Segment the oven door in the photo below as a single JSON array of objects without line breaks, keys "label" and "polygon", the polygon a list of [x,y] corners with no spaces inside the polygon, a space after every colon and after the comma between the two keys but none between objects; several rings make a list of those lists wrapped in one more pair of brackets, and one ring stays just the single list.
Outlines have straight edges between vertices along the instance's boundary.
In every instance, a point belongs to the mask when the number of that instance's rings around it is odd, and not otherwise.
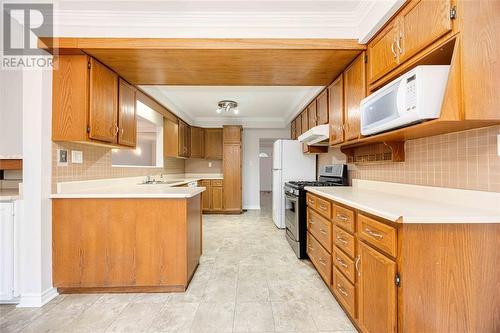
[{"label": "oven door", "polygon": [[299,198],[290,194],[285,193],[285,220],[286,228],[288,233],[295,241],[299,241]]}]

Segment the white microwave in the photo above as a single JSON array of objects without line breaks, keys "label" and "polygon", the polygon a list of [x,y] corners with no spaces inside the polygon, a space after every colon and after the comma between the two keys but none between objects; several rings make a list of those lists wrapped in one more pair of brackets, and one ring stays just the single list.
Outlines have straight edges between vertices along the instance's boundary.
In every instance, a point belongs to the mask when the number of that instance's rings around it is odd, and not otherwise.
[{"label": "white microwave", "polygon": [[426,120],[439,118],[448,77],[449,69],[449,65],[422,65],[415,68],[389,83],[361,101],[360,107],[361,119],[361,131],[362,135],[370,135],[401,127]]}]

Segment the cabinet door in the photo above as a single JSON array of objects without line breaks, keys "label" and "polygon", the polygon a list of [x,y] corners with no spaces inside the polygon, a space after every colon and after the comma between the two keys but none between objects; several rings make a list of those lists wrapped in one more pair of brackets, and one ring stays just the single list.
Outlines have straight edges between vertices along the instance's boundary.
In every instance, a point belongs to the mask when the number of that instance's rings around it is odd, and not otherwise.
[{"label": "cabinet door", "polygon": [[295,120],[295,126],[296,136],[297,138],[303,133],[302,128],[301,115],[299,115]]},{"label": "cabinet door", "polygon": [[404,61],[411,57],[430,44],[448,32],[452,30],[452,22],[450,16],[450,11],[451,7],[450,0],[436,0],[430,1],[422,0],[418,0],[411,3],[403,9],[400,15],[400,25],[398,37],[397,50],[399,53],[400,62]]},{"label": "cabinet door", "polygon": [[368,79],[370,84],[380,78],[398,65],[398,56],[396,42],[398,31],[398,20],[395,19],[387,25],[368,45],[367,51],[368,59]]},{"label": "cabinet door", "polygon": [[241,144],[224,144],[223,168],[224,180],[223,189],[224,201],[223,199],[224,210],[233,211],[241,211],[242,207],[242,191],[241,187],[242,183],[241,170]]},{"label": "cabinet door", "polygon": [[397,305],[397,293],[396,286],[394,281],[396,273],[396,266],[395,262],[385,256],[362,242],[358,242],[359,258],[358,295],[358,323],[363,332],[371,333],[396,332],[397,319],[396,315]]},{"label": "cabinet door", "polygon": [[366,94],[366,90],[364,52],[345,70],[344,75],[344,88],[345,110],[345,120],[346,140],[357,139],[360,135],[360,103]]},{"label": "cabinet door", "polygon": [[118,140],[118,144],[134,147],[136,146],[136,89],[132,86],[122,79],[119,79],[119,106],[118,123],[119,129]]},{"label": "cabinet door", "polygon": [[241,126],[224,126],[223,129],[223,143],[240,143],[241,141],[241,133],[242,131]]},{"label": "cabinet door", "polygon": [[302,127],[301,125],[302,131],[302,133],[306,132],[309,128],[309,123],[307,107],[301,114],[301,119]]},{"label": "cabinet door", "polygon": [[205,159],[222,159],[222,155],[223,147],[222,138],[223,134],[221,128],[206,128],[205,131]]},{"label": "cabinet door", "polygon": [[190,143],[191,141],[190,157],[195,158],[203,158],[204,156],[204,150],[205,146],[204,142],[205,140],[204,136],[205,136],[204,130],[203,128],[195,127],[191,127],[191,136]]},{"label": "cabinet door", "polygon": [[91,57],[90,62],[90,76],[89,97],[90,101],[89,106],[89,138],[105,142],[113,143],[117,143],[118,125],[118,75]]},{"label": "cabinet door", "polygon": [[216,211],[221,211],[223,208],[223,188],[221,187],[212,187],[211,190],[211,210]]},{"label": "cabinet door", "polygon": [[291,133],[290,134],[291,139],[294,140],[297,138],[296,133],[296,129],[295,125],[296,123],[294,119],[291,123],[290,128]]},{"label": "cabinet door", "polygon": [[169,118],[164,118],[164,145],[163,143],[164,155],[166,157],[178,157],[179,141],[179,126],[177,121]]},{"label": "cabinet door", "polygon": [[329,141],[330,145],[344,142],[344,133],[343,129],[344,121],[344,106],[343,77],[341,74],[328,88],[329,117],[329,127],[330,137]]},{"label": "cabinet door", "polygon": [[210,180],[203,180],[200,182],[200,186],[204,187],[207,189],[203,192],[202,193],[202,210],[210,210],[211,208],[211,203],[212,199],[211,192]]},{"label": "cabinet door", "polygon": [[189,125],[180,119],[179,120],[179,130],[178,151],[178,155],[182,157],[189,157],[190,155],[190,130]]},{"label": "cabinet door", "polygon": [[308,128],[312,128],[316,126],[317,124],[317,109],[316,100],[309,105],[307,109],[308,121]]},{"label": "cabinet door", "polygon": [[317,101],[317,125],[328,124],[329,119],[328,100],[328,90],[325,90],[318,96]]}]

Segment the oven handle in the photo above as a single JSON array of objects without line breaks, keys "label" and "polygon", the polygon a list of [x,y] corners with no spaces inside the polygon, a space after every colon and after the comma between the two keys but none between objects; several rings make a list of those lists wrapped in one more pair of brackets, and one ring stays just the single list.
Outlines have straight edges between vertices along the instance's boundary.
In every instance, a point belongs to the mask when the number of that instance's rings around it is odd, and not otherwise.
[{"label": "oven handle", "polygon": [[294,202],[298,202],[298,197],[292,196],[288,194],[285,194],[286,198],[288,198],[290,201]]}]

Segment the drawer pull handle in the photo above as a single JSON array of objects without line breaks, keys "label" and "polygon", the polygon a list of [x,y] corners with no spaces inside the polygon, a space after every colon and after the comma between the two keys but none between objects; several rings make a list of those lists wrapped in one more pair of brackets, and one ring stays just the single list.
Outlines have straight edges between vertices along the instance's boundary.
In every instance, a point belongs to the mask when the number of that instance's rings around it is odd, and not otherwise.
[{"label": "drawer pull handle", "polygon": [[319,258],[320,265],[321,264],[324,266],[326,266],[326,261],[321,258]]},{"label": "drawer pull handle", "polygon": [[326,210],[326,206],[324,204],[320,204],[319,208],[322,210]]},{"label": "drawer pull handle", "polygon": [[309,224],[313,225],[314,224],[315,224],[314,220],[310,219],[309,222]]},{"label": "drawer pull handle", "polygon": [[358,271],[358,276],[361,276],[361,271],[360,273],[359,268],[358,266],[361,259],[361,258],[359,254],[356,258],[355,265],[355,269],[357,273]]},{"label": "drawer pull handle", "polygon": [[347,268],[348,266],[341,258],[337,257],[336,259],[337,261],[342,267]]},{"label": "drawer pull handle", "polygon": [[337,284],[337,290],[342,294],[347,297],[348,295],[347,291],[338,283]]},{"label": "drawer pull handle", "polygon": [[345,245],[349,244],[348,243],[348,241],[343,238],[339,236],[337,236],[336,239]]},{"label": "drawer pull handle", "polygon": [[325,235],[326,235],[326,231],[324,229],[320,229],[320,232]]},{"label": "drawer pull handle", "polygon": [[383,239],[384,238],[382,234],[377,233],[373,231],[368,228],[365,228],[365,232],[369,234],[371,236],[375,238]]},{"label": "drawer pull handle", "polygon": [[314,251],[314,248],[312,246],[308,246],[309,250]]},{"label": "drawer pull handle", "polygon": [[348,216],[340,214],[338,214],[336,215],[338,219],[345,222],[348,221],[349,217],[348,219]]}]

